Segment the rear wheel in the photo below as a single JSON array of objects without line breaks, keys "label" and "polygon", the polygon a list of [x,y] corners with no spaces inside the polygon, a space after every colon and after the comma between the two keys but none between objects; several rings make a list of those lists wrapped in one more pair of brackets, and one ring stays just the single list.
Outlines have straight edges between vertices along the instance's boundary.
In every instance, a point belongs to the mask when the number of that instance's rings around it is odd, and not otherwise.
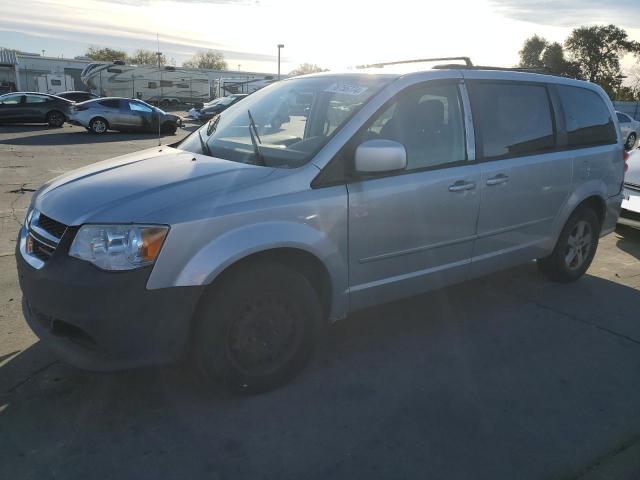
[{"label": "rear wheel", "polygon": [[601,224],[598,215],[590,208],[586,207],[578,210],[571,215],[564,228],[551,255],[543,259],[538,259],[537,263],[541,271],[551,280],[564,283],[574,281],[581,277],[589,267],[595,255],[598,244]]},{"label": "rear wheel", "polygon": [[261,261],[232,271],[226,275],[211,297],[205,300],[199,311],[195,340],[196,359],[202,372],[208,378],[222,381],[234,390],[249,393],[256,393],[272,389],[293,377],[308,361],[316,344],[321,325],[322,311],[316,292],[306,278],[301,274],[275,262]]},{"label": "rear wheel", "polygon": [[100,117],[96,117],[90,121],[89,128],[90,132],[96,134],[105,134],[108,129],[108,124],[106,120]]},{"label": "rear wheel", "polygon": [[625,149],[627,150],[631,150],[634,148],[636,141],[637,138],[636,133],[631,132],[633,133],[630,133],[625,143]]},{"label": "rear wheel", "polygon": [[63,113],[59,111],[53,111],[47,113],[46,120],[48,125],[53,128],[58,128],[62,127],[65,121],[65,117]]}]

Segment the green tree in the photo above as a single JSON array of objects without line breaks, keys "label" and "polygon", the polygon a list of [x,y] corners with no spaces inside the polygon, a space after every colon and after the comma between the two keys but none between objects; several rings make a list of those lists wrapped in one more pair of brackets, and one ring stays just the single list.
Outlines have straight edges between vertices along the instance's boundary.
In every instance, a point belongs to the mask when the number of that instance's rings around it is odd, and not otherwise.
[{"label": "green tree", "polygon": [[227,70],[227,62],[226,62],[222,53],[214,50],[204,50],[196,52],[188,61],[183,62],[183,66],[189,68],[211,69],[218,70]]},{"label": "green tree", "polygon": [[543,68],[542,56],[545,50],[549,46],[547,40],[537,35],[535,35],[525,40],[523,47],[519,52],[520,58],[520,62],[519,66],[523,68]]},{"label": "green tree", "polygon": [[575,28],[564,44],[572,58],[578,65],[582,77],[601,86],[611,95],[622,86],[622,74],[620,64],[620,58],[629,53],[640,55],[640,43],[629,39],[625,30],[614,25],[597,26]]},{"label": "green tree", "polygon": [[106,47],[102,48],[95,46],[90,46],[85,55],[88,58],[92,60],[107,62],[112,62],[118,60],[123,61],[127,61],[128,59],[127,53],[125,51],[113,49]]},{"label": "green tree", "polygon": [[[157,65],[157,61],[158,63],[156,52],[142,49],[137,49],[133,56],[129,58],[129,62],[133,64],[142,65]],[[165,65],[167,62],[165,55],[160,55],[160,61],[161,65]]]},{"label": "green tree", "polygon": [[327,71],[327,69],[323,69],[317,65],[308,63],[303,63],[289,73],[290,76],[295,76],[308,74],[320,72]]},{"label": "green tree", "polygon": [[565,57],[562,45],[556,42],[550,43],[544,38],[535,35],[526,40],[520,53],[520,61],[519,66],[523,68],[541,69],[553,74],[579,78],[580,74],[579,66],[574,62],[568,61]]}]

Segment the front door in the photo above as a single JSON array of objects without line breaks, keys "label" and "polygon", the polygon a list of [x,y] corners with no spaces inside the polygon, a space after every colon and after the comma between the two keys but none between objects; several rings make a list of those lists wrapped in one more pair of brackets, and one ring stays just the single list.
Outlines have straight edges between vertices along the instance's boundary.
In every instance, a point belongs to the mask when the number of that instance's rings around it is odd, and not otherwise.
[{"label": "front door", "polygon": [[403,297],[464,280],[471,258],[480,198],[479,191],[480,167],[468,161],[461,91],[458,82],[427,83],[407,89],[377,115],[355,144],[378,137],[401,142],[407,148],[408,168],[399,174],[373,178],[360,178],[348,184],[349,204],[349,273],[351,307],[355,309],[372,304]]},{"label": "front door", "polygon": [[0,99],[0,122],[17,122],[24,121],[24,95],[20,94],[15,94],[11,95],[8,95]]}]

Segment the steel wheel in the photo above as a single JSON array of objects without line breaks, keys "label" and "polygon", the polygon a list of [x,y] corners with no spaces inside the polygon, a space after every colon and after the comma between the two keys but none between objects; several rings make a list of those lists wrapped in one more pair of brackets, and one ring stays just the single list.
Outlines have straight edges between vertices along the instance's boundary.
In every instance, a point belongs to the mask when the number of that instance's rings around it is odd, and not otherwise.
[{"label": "steel wheel", "polygon": [[248,304],[238,313],[235,321],[230,325],[227,336],[227,353],[234,366],[248,375],[263,375],[277,370],[290,361],[298,349],[302,338],[300,328],[291,307],[285,299],[273,297],[265,297],[254,301]]},{"label": "steel wheel", "polygon": [[632,150],[634,147],[636,142],[636,138],[637,138],[635,133],[631,133],[627,139],[625,146],[626,150]]},{"label": "steel wheel", "polygon": [[576,270],[582,267],[585,261],[589,256],[590,251],[592,247],[592,239],[593,234],[590,224],[584,220],[580,220],[575,226],[569,235],[566,246],[564,258],[566,266],[571,270]]}]

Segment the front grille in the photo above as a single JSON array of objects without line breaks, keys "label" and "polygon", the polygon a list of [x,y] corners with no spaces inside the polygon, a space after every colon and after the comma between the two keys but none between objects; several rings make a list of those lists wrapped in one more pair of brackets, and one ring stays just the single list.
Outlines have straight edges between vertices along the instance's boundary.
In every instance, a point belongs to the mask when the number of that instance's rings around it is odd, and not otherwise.
[{"label": "front grille", "polygon": [[55,220],[40,213],[38,220],[38,226],[56,238],[60,239],[66,230],[67,226]]},{"label": "front grille", "polygon": [[47,261],[51,257],[55,251],[55,248],[45,244],[34,237],[35,236],[30,235],[31,245],[31,254],[43,261]]},{"label": "front grille", "polygon": [[67,226],[47,216],[36,210],[34,210],[27,225],[28,231],[28,239],[27,252],[34,257],[44,262],[51,258],[67,228]]}]

